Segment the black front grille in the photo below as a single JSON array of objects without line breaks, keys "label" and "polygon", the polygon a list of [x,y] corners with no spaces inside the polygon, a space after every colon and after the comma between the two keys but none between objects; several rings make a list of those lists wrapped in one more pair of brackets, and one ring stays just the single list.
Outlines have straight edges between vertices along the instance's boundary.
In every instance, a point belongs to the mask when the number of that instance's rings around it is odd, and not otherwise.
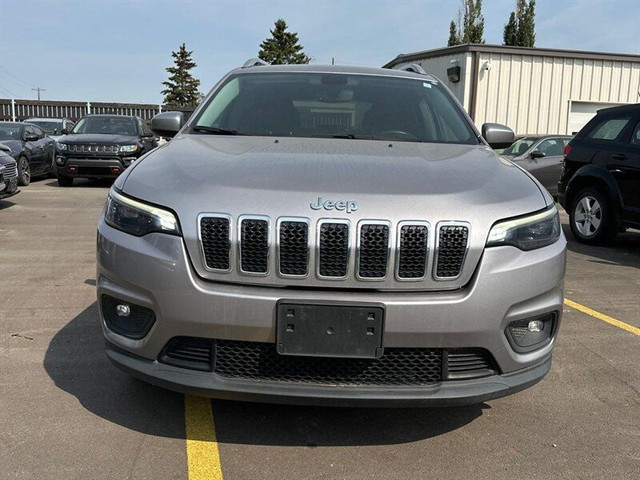
[{"label": "black front grille", "polygon": [[426,268],[428,241],[428,230],[426,225],[403,225],[400,230],[400,240],[398,262],[398,276],[405,279],[420,278],[424,277],[426,273]]},{"label": "black front grille", "polygon": [[284,221],[280,223],[279,240],[279,268],[281,274],[302,276],[307,275],[308,267],[308,236],[309,230],[307,222],[295,221]]},{"label": "black front grille", "polygon": [[218,340],[216,344],[216,355],[214,372],[222,377],[289,383],[354,386],[361,385],[428,385],[442,381],[442,350],[425,348],[387,348],[380,359],[356,359],[317,357],[285,356],[277,353],[275,344],[265,343]]},{"label": "black front grille", "polygon": [[349,254],[349,226],[344,223],[328,223],[321,224],[320,228],[319,251],[319,275],[326,277],[343,277],[347,274]]},{"label": "black front grille", "polygon": [[17,169],[17,164],[15,163],[10,163],[12,164],[7,164],[5,165],[5,169],[3,174],[3,178],[7,180],[12,179],[18,176]]},{"label": "black front grille", "polygon": [[476,348],[454,349],[422,348],[385,348],[382,358],[376,359],[366,359],[290,356],[278,354],[274,343],[206,339],[194,337],[174,337],[165,346],[158,358],[162,363],[193,370],[212,371],[219,376],[231,379],[298,384],[353,386],[415,386],[428,385],[447,380],[454,381],[499,374],[494,358],[487,350]]},{"label": "black front grille", "polygon": [[160,361],[167,364],[184,368],[205,371],[212,371],[213,355],[213,342],[209,339],[190,337],[175,337],[170,340],[161,353],[159,357]]},{"label": "black front grille", "polygon": [[448,351],[447,359],[448,361],[447,365],[448,379],[478,378],[479,377],[493,375],[498,372],[492,357],[487,351],[480,349],[456,349]]},{"label": "black front grille", "polygon": [[81,144],[69,144],[67,148],[69,152],[78,153],[118,153],[119,147],[118,145],[103,145]]},{"label": "black front grille", "polygon": [[361,226],[360,231],[359,269],[358,272],[361,278],[382,278],[386,276],[387,271],[389,248],[389,226],[378,224],[366,224]]},{"label": "black front grille", "polygon": [[212,269],[227,270],[230,268],[230,222],[228,218],[218,217],[203,217],[200,222],[202,246],[206,264],[207,267]]},{"label": "black front grille", "polygon": [[460,273],[466,252],[468,241],[468,227],[459,225],[447,225],[440,227],[438,245],[436,275],[439,278],[450,278],[457,277]]},{"label": "black front grille", "polygon": [[268,255],[269,243],[268,234],[269,230],[267,221],[259,219],[243,219],[241,223],[241,268],[244,272],[257,273],[267,273],[268,269]]}]

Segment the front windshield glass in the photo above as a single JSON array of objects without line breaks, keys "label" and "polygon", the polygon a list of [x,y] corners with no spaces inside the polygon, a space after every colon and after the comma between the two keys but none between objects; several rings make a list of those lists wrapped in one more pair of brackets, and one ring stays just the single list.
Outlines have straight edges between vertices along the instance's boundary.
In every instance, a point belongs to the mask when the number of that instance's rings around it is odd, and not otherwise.
[{"label": "front windshield glass", "polygon": [[496,150],[497,153],[508,156],[518,156],[523,154],[539,139],[534,137],[525,137],[520,139],[515,142],[509,147],[500,151]]},{"label": "front windshield glass", "polygon": [[53,135],[60,134],[62,129],[62,122],[50,121],[39,120],[35,121],[28,121],[28,123],[33,124],[38,126],[44,130],[46,134]]},{"label": "front windshield glass", "polygon": [[453,101],[437,82],[424,79],[411,79],[370,75],[358,75],[335,73],[267,73],[232,75],[202,110],[192,129],[192,133],[237,134],[260,136],[324,137],[450,143],[477,144],[476,135]]},{"label": "front windshield glass", "polygon": [[74,127],[71,133],[78,134],[99,134],[122,135],[134,136],[138,134],[136,124],[133,118],[112,116],[114,117],[105,117],[97,116],[95,117],[83,117]]},{"label": "front windshield glass", "polygon": [[20,134],[21,126],[13,124],[2,124],[0,121],[0,141],[13,140],[20,140]]}]

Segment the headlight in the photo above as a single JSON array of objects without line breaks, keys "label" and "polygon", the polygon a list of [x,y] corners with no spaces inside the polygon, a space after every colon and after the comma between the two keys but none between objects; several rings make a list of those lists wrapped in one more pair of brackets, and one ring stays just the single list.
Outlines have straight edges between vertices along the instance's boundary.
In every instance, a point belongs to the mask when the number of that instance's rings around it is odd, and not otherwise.
[{"label": "headlight", "polygon": [[544,212],[528,216],[510,220],[502,221],[494,225],[490,231],[486,246],[488,247],[504,245],[510,245],[526,251],[543,247],[554,243],[559,239],[561,230],[558,210],[554,207]]},{"label": "headlight", "polygon": [[66,151],[67,149],[67,144],[61,143],[56,142],[56,146],[58,150],[62,151]]},{"label": "headlight", "polygon": [[136,236],[143,236],[149,233],[156,232],[165,233],[175,235],[180,235],[180,231],[177,220],[174,214],[166,210],[131,199],[120,194],[112,189],[109,194],[106,207],[105,216],[106,223],[117,229]]},{"label": "headlight", "polygon": [[138,149],[139,148],[138,145],[123,145],[119,147],[119,153],[135,153]]}]

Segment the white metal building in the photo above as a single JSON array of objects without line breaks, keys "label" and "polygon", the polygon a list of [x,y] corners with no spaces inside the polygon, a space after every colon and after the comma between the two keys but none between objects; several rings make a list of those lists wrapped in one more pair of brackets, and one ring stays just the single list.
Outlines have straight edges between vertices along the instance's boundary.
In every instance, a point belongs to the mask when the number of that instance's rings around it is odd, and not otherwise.
[{"label": "white metal building", "polygon": [[488,45],[468,44],[457,46],[400,55],[384,66],[388,68],[400,68],[409,64],[418,64],[427,72],[441,79],[458,98],[478,127],[487,122],[506,124],[518,134],[574,134],[592,118],[599,109],[617,105],[640,102],[640,55],[598,53],[592,52]]}]

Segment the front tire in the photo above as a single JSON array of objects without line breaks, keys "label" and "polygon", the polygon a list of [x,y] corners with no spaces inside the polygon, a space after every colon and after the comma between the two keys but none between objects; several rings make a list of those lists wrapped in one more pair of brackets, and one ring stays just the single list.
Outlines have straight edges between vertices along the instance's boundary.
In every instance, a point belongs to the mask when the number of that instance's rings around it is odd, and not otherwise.
[{"label": "front tire", "polygon": [[18,168],[18,184],[21,186],[25,186],[29,185],[31,177],[30,169],[30,165],[28,159],[24,156],[19,158],[17,166]]},{"label": "front tire", "polygon": [[574,237],[578,242],[591,245],[598,245],[607,243],[613,240],[617,233],[616,222],[611,206],[611,202],[603,191],[595,187],[587,187],[576,194],[572,202],[570,212],[570,227]]}]

